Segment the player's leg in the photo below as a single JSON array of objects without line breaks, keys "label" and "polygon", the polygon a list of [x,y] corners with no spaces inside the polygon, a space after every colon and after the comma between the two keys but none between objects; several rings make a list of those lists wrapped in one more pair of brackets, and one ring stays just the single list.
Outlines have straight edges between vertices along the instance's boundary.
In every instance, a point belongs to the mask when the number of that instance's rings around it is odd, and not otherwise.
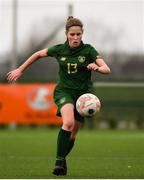
[{"label": "player's leg", "polygon": [[69,154],[73,147],[75,142],[76,136],[78,132],[82,125],[82,123],[78,121],[75,121],[73,131],[72,129],[71,135],[69,140],[69,144],[67,149],[66,156]]},{"label": "player's leg", "polygon": [[65,166],[65,159],[66,151],[68,147],[69,143],[69,140],[71,136],[71,133],[74,127],[74,108],[73,104],[68,103],[68,104],[63,105],[61,109],[62,121],[63,122],[62,127],[58,135],[57,144],[57,151],[55,167],[53,173],[53,174],[58,175],[66,175],[66,170],[64,166]]},{"label": "player's leg", "polygon": [[69,142],[70,136],[71,138],[71,133],[74,127],[74,122],[75,124],[74,117],[73,108],[74,108],[72,104],[68,103],[70,104],[66,104],[61,108],[62,122],[63,123],[59,133],[58,135],[57,150],[57,159],[63,159],[65,158],[66,150]]},{"label": "player's leg", "polygon": [[[79,130],[84,122],[84,117],[80,116],[80,115],[77,111],[75,107],[74,110],[74,116],[75,120],[73,129],[71,135],[69,142],[68,148],[66,154],[67,156],[69,154],[72,149],[73,148],[76,137],[77,134]],[[76,98],[77,100],[77,97]]]},{"label": "player's leg", "polygon": [[71,151],[74,146],[75,141],[76,137],[77,134],[80,128],[82,123],[77,121],[75,121],[74,127],[71,134],[69,141],[68,147],[66,152],[64,164],[63,165],[65,169],[66,174],[67,172],[67,168],[66,157]]}]

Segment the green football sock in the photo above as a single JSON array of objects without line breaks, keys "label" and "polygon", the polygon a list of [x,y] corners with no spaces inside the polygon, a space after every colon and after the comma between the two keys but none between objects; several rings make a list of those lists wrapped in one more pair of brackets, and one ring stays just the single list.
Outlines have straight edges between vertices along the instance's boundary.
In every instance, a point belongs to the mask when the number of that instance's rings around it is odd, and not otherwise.
[{"label": "green football sock", "polygon": [[70,137],[68,147],[66,152],[66,156],[69,154],[72,149],[74,145],[75,139],[71,139]]},{"label": "green football sock", "polygon": [[67,131],[63,129],[60,129],[58,136],[57,143],[57,154],[56,158],[59,160],[64,160],[65,159],[65,155],[68,148],[69,142],[70,137],[71,133],[70,131]]}]

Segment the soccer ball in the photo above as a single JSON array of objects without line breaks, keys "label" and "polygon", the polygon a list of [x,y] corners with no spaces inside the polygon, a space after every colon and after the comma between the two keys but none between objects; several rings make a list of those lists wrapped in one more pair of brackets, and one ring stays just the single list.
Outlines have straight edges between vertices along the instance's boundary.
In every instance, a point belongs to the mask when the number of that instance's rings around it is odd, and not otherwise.
[{"label": "soccer ball", "polygon": [[90,117],[96,114],[96,112],[99,112],[100,110],[101,104],[99,98],[93,94],[89,93],[87,93],[82,95],[77,99],[76,104],[76,108],[79,114],[84,117]]}]

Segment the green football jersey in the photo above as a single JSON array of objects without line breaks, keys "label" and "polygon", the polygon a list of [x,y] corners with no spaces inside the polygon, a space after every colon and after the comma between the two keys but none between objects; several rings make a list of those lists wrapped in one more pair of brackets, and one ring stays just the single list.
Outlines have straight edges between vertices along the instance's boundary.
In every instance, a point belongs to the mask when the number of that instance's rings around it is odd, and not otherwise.
[{"label": "green football jersey", "polygon": [[48,56],[55,57],[57,60],[59,64],[59,79],[58,86],[64,88],[69,88],[77,90],[85,90],[89,89],[92,85],[91,76],[91,71],[87,69],[87,65],[90,63],[94,62],[99,54],[98,53],[95,49],[95,48],[88,44],[84,44],[82,41],[79,47],[73,48],[70,47],[67,41],[63,44],[55,45],[55,46],[48,48]]}]

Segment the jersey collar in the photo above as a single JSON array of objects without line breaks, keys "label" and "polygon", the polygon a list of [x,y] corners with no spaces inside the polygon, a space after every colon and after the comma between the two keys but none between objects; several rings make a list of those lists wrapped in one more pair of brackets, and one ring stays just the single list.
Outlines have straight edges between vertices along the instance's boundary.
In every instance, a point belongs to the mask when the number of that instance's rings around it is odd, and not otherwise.
[{"label": "jersey collar", "polygon": [[84,45],[82,40],[81,43],[78,47],[74,48],[70,47],[68,41],[66,41],[65,44],[65,46],[70,52],[75,53],[80,51],[83,47]]}]

